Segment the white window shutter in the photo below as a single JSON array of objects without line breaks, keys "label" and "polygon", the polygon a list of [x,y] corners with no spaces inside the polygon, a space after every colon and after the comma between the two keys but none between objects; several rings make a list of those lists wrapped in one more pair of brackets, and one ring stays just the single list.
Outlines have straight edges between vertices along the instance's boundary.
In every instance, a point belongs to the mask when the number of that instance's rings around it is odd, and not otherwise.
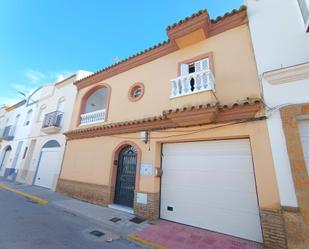
[{"label": "white window shutter", "polygon": [[197,72],[205,70],[209,70],[209,60],[207,57],[206,59],[200,60],[195,62],[195,71]]},{"label": "white window shutter", "polygon": [[198,72],[202,70],[202,65],[201,61],[196,61],[194,64],[195,68],[195,72]]},{"label": "white window shutter", "polygon": [[202,66],[202,70],[209,70],[210,69],[209,64],[209,60],[207,57],[205,60],[204,58],[201,62]]},{"label": "white window shutter", "polygon": [[189,73],[189,65],[187,64],[181,64],[180,67],[180,71],[181,75],[188,75]]}]

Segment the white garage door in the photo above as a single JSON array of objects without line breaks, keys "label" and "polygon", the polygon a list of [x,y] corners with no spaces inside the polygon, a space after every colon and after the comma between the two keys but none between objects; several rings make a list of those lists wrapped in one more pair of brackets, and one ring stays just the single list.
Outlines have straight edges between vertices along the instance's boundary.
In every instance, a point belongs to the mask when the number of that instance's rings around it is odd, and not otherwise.
[{"label": "white garage door", "polygon": [[44,148],[46,149],[42,149],[41,156],[37,172],[35,181],[35,185],[36,185],[51,189],[52,188],[55,177],[58,173],[59,165],[60,149],[58,148]]},{"label": "white garage door", "polygon": [[306,164],[307,168],[307,172],[309,176],[309,120],[301,120],[297,123],[299,124],[299,129],[301,138],[302,146],[304,154]]},{"label": "white garage door", "polygon": [[245,139],[229,140],[194,142],[166,144],[163,145],[162,165],[163,171],[161,182],[161,209],[160,214],[161,218],[206,229],[255,241],[262,242],[262,236],[256,190],[252,159],[249,140]]}]

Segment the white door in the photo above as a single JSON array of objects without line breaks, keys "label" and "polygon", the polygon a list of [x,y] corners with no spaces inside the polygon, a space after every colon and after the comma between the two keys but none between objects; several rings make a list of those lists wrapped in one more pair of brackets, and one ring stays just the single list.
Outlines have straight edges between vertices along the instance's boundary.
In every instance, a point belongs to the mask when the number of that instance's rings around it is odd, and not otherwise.
[{"label": "white door", "polygon": [[160,214],[161,218],[210,230],[254,241],[262,242],[262,236],[259,213],[252,159],[249,140],[245,139],[236,139],[234,140],[224,140],[180,143],[164,144],[162,154],[162,164],[163,174],[161,180],[161,205]]},{"label": "white door", "polygon": [[60,148],[43,148],[41,152],[41,155],[36,175],[35,181],[35,185],[40,186],[51,189],[55,178],[58,174],[59,165],[60,161]]},{"label": "white door", "polygon": [[309,174],[309,120],[301,120],[298,122],[301,139],[303,151],[304,152],[304,156],[306,164],[308,176]]}]

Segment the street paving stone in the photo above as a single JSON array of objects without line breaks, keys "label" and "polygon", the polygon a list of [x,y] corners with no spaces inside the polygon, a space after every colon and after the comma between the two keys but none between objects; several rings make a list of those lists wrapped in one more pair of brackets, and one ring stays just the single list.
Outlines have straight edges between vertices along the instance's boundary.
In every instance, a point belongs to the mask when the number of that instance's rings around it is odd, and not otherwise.
[{"label": "street paving stone", "polygon": [[[65,211],[52,205],[40,205],[21,196],[0,188],[0,248],[3,249],[106,249],[136,249],[141,247],[129,241],[119,237],[118,235],[91,220],[73,213]],[[89,233],[94,230],[98,230],[104,232],[104,236],[98,238]],[[113,242],[105,242],[110,238],[114,238]]]}]

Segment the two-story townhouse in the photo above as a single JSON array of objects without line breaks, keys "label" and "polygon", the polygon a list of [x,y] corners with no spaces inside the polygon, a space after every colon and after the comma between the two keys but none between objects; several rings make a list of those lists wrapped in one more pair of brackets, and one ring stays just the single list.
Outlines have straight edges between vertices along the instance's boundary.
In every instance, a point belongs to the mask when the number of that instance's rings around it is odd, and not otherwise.
[{"label": "two-story townhouse", "polygon": [[309,120],[309,13],[309,0],[290,0],[286,1],[276,0],[247,0],[249,23],[259,76],[263,89],[263,95],[267,110],[267,122],[280,196],[281,204],[283,209],[288,237],[288,248],[309,248]]},{"label": "two-story townhouse", "polygon": [[76,82],[78,90],[70,131],[66,132],[67,145],[59,180],[57,186],[57,191],[94,203],[124,210],[149,219],[161,218],[272,245],[273,248],[284,243],[284,230],[280,208],[280,202],[260,88],[247,20],[246,8],[242,7],[214,20],[210,19],[207,11],[201,11],[167,28],[168,40],[151,48],[139,53]]},{"label": "two-story townhouse", "polygon": [[1,149],[0,166],[0,174],[8,179],[14,180],[19,167],[19,156],[22,150],[23,145],[27,136],[27,130],[29,124],[26,124],[27,115],[25,113],[26,105],[27,101],[23,100],[12,106],[5,107],[5,112],[3,116],[1,121],[2,125],[1,137],[2,143]]},{"label": "two-story townhouse", "polygon": [[7,106],[3,105],[5,106],[0,107],[0,136],[1,134],[0,139],[0,151],[2,147],[3,136],[3,134],[5,127],[6,121],[5,116],[6,112],[5,107]]},{"label": "two-story townhouse", "polygon": [[74,82],[89,75],[90,72],[80,70],[69,77],[55,83],[45,85],[40,88],[39,95],[35,102],[38,111],[34,114],[31,129],[27,143],[29,149],[25,157],[25,161],[19,172],[17,180],[29,184],[33,184],[54,190],[55,189],[61,166],[63,155],[65,148],[65,137],[62,133],[67,131],[70,125],[73,108],[77,91]]}]

